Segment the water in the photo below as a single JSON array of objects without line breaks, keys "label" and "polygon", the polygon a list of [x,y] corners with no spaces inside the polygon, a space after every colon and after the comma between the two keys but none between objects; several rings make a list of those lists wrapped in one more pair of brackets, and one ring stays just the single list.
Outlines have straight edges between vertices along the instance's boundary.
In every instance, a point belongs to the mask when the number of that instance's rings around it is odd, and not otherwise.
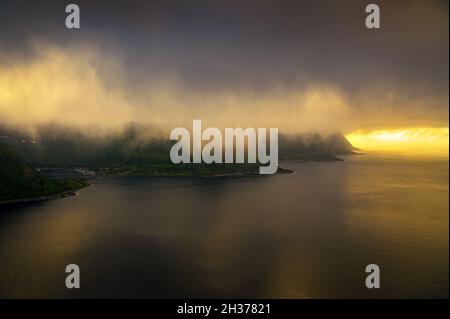
[{"label": "water", "polygon": [[[94,185],[81,191],[78,196],[37,203],[0,206],[0,297],[248,297],[252,298],[401,297],[448,297],[449,210],[448,193],[449,184],[448,161],[381,157],[365,155],[349,157],[345,162],[283,163],[284,167],[294,169],[296,174],[261,177],[197,178],[143,178],[129,177],[93,179]],[[365,265],[376,263],[381,267],[381,289],[369,291],[365,286]],[[81,269],[81,289],[65,289],[65,265],[77,263]]]}]

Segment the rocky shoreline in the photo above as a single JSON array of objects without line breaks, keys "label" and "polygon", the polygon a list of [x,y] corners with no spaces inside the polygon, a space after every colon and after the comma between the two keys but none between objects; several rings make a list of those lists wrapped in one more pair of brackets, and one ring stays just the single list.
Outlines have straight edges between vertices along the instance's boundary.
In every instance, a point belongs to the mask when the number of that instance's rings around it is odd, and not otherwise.
[{"label": "rocky shoreline", "polygon": [[36,202],[49,200],[59,198],[74,196],[76,196],[79,190],[92,185],[92,184],[89,183],[88,185],[74,189],[51,195],[46,195],[33,197],[16,199],[4,200],[0,200],[0,205],[7,204],[25,203],[32,202]]}]

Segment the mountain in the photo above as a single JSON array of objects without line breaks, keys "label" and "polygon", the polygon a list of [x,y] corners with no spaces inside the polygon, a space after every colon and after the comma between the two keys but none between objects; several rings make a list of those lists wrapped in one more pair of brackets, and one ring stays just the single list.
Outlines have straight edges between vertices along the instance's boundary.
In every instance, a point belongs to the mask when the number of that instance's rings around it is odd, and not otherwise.
[{"label": "mountain", "polygon": [[[170,149],[174,142],[164,138],[165,134],[150,134],[144,126],[131,126],[118,135],[102,138],[91,138],[78,131],[55,127],[42,128],[34,137],[15,131],[0,129],[0,141],[3,141],[16,151],[29,162],[39,167],[83,166],[94,168],[115,168],[124,166],[131,167],[148,167],[156,165],[166,165],[171,164],[169,156]],[[338,155],[352,154],[355,149],[342,134],[323,135],[312,133],[297,135],[279,135],[279,160],[317,160],[322,161],[339,160]]]},{"label": "mountain", "polygon": [[307,134],[291,135],[279,135],[279,155],[280,159],[289,160],[341,160],[336,156],[341,155],[346,155],[353,154],[356,149],[342,134],[332,134],[324,136],[316,133],[305,133]]},{"label": "mountain", "polygon": [[107,138],[100,140],[88,138],[86,135],[79,131],[60,128],[60,127],[43,127],[34,137],[15,130],[0,129],[0,140],[7,144],[29,163],[37,167],[86,166],[93,167],[112,166],[116,166],[121,164],[129,158],[129,154],[136,148],[135,142],[136,138],[133,131],[127,132],[113,138]]},{"label": "mountain", "polygon": [[33,197],[47,196],[56,194],[76,188],[84,186],[82,182],[73,180],[53,180],[42,175],[25,162],[19,155],[8,147],[4,143],[0,142],[0,201],[4,200],[28,198]]},{"label": "mountain", "polygon": [[[171,147],[175,142],[167,139],[168,134],[148,130],[145,126],[133,125],[121,132],[107,137],[91,137],[79,131],[52,126],[42,128],[33,137],[17,131],[0,128],[0,140],[11,147],[23,158],[36,167],[87,167],[102,175],[145,175],[168,176],[201,176],[247,174],[253,174],[259,171],[259,164],[212,164],[206,165],[184,164],[173,164],[169,157]],[[279,160],[342,161],[337,155],[352,154],[354,149],[342,134],[323,135],[310,133],[298,135],[279,135]],[[279,172],[284,172],[280,167]]]}]

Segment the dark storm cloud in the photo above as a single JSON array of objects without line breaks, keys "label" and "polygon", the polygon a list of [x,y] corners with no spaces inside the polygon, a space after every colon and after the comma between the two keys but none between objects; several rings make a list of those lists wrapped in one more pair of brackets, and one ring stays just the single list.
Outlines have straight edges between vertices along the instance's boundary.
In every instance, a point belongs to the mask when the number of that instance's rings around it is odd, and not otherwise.
[{"label": "dark storm cloud", "polygon": [[378,30],[367,30],[364,26],[366,1],[117,1],[73,1],[81,6],[82,29],[75,32],[64,29],[65,1],[2,1],[0,13],[0,42],[4,50],[21,49],[25,55],[29,38],[35,37],[49,39],[67,45],[80,41],[91,41],[102,44],[110,50],[116,49],[124,52],[130,76],[137,80],[147,77],[149,69],[156,73],[174,69],[189,83],[201,86],[213,84],[231,86],[244,83],[258,85],[280,83],[287,84],[299,81],[323,81],[340,84],[347,88],[369,84],[373,81],[405,81],[411,84],[429,84],[434,88],[442,89],[448,85],[448,1],[378,1],[382,11],[382,28]]},{"label": "dark storm cloud", "polygon": [[[408,112],[404,100],[434,101],[421,110],[413,110],[415,118],[429,113],[431,118],[448,115],[448,3],[444,0],[402,1],[375,1],[381,8],[381,30],[369,30],[364,27],[365,6],[373,1],[270,1],[266,0],[190,1],[111,1],[73,0],[81,7],[81,30],[67,30],[64,25],[66,1],[39,1],[1,0],[0,5],[0,59],[33,59],[31,44],[34,39],[44,40],[64,48],[71,48],[84,45],[98,47],[104,55],[120,57],[125,85],[136,92],[145,91],[152,80],[175,75],[184,87],[197,92],[224,91],[266,92],[276,87],[294,91],[319,85],[329,86],[340,89],[354,108],[370,108],[374,105],[366,102],[367,98],[391,99],[390,103],[402,102],[398,112]],[[107,82],[109,76],[108,69],[99,62],[97,66]]]}]

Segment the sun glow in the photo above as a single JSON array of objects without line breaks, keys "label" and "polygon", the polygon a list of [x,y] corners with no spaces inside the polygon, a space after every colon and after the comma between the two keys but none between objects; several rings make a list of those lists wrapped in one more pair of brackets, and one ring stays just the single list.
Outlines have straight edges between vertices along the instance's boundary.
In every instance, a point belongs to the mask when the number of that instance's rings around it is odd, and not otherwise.
[{"label": "sun glow", "polygon": [[346,137],[355,147],[359,148],[363,151],[374,151],[391,152],[420,155],[446,155],[448,158],[449,148],[449,127],[442,128],[409,128],[389,130],[383,130],[364,132],[360,131],[347,134]]}]

